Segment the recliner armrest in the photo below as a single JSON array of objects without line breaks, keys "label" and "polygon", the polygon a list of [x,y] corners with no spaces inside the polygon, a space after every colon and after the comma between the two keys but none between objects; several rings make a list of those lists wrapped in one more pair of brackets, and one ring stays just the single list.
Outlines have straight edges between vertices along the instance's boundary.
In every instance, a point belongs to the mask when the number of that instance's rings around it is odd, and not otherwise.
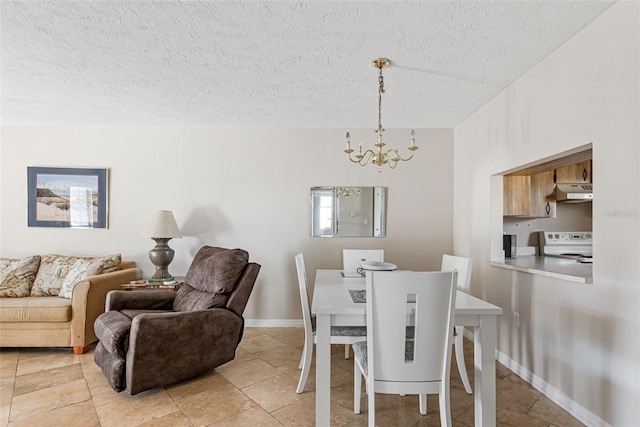
[{"label": "recliner armrest", "polygon": [[132,395],[148,389],[186,379],[207,371],[233,359],[244,325],[244,319],[228,309],[219,308],[205,310],[165,313],[147,313],[136,316],[133,320],[131,328],[126,363],[126,382],[128,391]]},{"label": "recliner armrest", "polygon": [[176,293],[162,290],[152,291],[147,290],[143,291],[129,291],[115,290],[109,292],[106,298],[105,311],[115,310],[134,309],[167,310],[171,310]]}]

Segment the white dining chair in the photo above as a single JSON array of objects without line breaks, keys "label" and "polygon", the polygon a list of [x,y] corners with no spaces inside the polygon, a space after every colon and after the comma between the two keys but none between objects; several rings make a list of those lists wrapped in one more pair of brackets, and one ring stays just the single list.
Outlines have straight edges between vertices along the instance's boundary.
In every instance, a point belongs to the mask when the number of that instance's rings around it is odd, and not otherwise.
[{"label": "white dining chair", "polygon": [[[364,376],[368,395],[368,426],[375,426],[375,393],[410,395],[419,394],[420,412],[424,416],[427,412],[426,394],[439,394],[441,426],[451,426],[449,383],[454,321],[457,272],[419,272],[403,271],[399,272],[375,272],[367,274],[366,285],[367,340],[354,343],[354,413],[359,414],[362,388],[362,376]],[[406,313],[413,313],[411,325],[416,329],[412,339],[406,339],[405,332],[409,326]]]},{"label": "white dining chair", "polygon": [[357,277],[361,276],[357,273],[357,269],[361,267],[361,261],[375,261],[384,262],[384,249],[343,249],[343,271],[345,276],[355,276]]},{"label": "white dining chair", "polygon": [[[468,294],[470,291],[470,283],[473,263],[472,259],[444,254],[443,257],[441,271],[455,271],[458,273],[457,280],[457,289]],[[472,394],[472,390],[467,373],[464,357],[464,350],[463,346],[464,340],[464,326],[454,326],[454,344],[456,360],[460,376],[467,394]]]},{"label": "white dining chair", "polygon": [[[313,353],[314,344],[317,342],[315,331],[315,323],[312,318],[310,308],[311,306],[308,294],[306,271],[303,254],[297,254],[295,258],[302,310],[305,336],[303,351],[299,366],[302,370],[296,392],[299,394],[303,392],[309,374]],[[331,344],[345,344],[345,359],[349,359],[350,348],[353,343],[361,340],[366,339],[366,327],[336,326],[331,326]]]}]

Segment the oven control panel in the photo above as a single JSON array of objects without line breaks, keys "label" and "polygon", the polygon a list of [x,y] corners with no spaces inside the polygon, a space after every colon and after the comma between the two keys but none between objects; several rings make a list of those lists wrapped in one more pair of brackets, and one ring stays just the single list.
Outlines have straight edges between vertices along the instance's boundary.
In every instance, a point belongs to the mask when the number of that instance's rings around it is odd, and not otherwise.
[{"label": "oven control panel", "polygon": [[592,232],[572,232],[550,231],[540,232],[541,242],[544,245],[551,245],[592,244]]}]

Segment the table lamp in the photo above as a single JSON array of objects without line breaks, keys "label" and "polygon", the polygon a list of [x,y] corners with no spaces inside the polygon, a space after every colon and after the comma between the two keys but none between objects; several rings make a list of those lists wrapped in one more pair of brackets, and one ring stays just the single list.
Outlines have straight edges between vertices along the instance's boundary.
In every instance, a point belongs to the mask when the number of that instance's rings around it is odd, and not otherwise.
[{"label": "table lamp", "polygon": [[165,281],[175,279],[168,271],[168,267],[174,256],[174,250],[168,246],[168,241],[172,238],[181,238],[182,236],[172,212],[165,210],[157,210],[153,215],[143,232],[141,236],[152,238],[156,243],[155,247],[149,251],[149,257],[151,261],[156,267],[155,274],[148,280],[154,282]]}]

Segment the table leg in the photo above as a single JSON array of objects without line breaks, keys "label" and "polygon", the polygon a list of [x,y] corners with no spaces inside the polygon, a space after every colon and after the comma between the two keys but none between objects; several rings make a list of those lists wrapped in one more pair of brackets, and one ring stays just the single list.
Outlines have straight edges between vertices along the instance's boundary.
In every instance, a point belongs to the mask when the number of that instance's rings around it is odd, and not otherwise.
[{"label": "table leg", "polygon": [[316,426],[330,426],[330,388],[331,374],[331,357],[330,330],[331,316],[327,314],[316,314],[316,337],[317,341],[316,346]]},{"label": "table leg", "polygon": [[480,325],[475,327],[474,334],[474,363],[475,385],[474,397],[475,425],[479,427],[491,427],[496,425],[496,389],[495,356],[496,333],[495,320],[495,316],[480,316]]}]

